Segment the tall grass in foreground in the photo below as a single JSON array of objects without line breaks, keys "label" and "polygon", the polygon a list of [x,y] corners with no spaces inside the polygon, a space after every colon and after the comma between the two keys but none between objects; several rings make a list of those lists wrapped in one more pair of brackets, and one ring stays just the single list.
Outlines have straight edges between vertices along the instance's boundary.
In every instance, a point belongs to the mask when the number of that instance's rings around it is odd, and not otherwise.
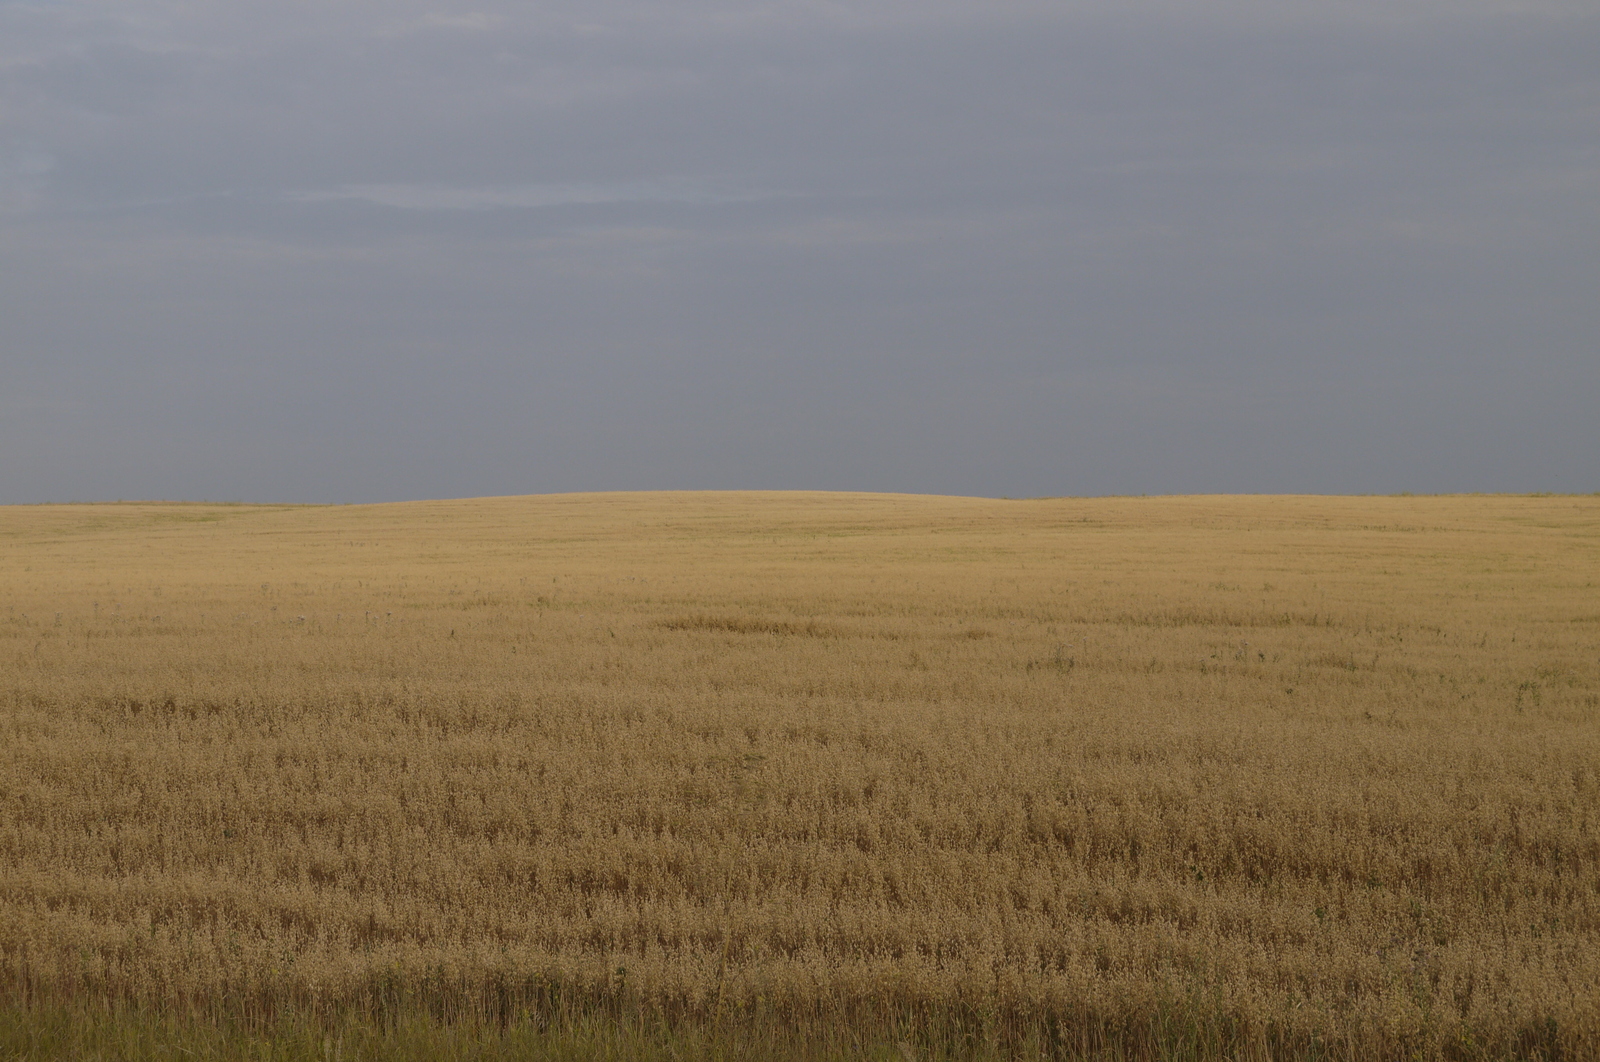
[{"label": "tall grass in foreground", "polygon": [[[553,1010],[527,1011],[490,1021],[479,1015],[439,1016],[431,1005],[376,1014],[356,1009],[319,1013],[288,1010],[269,1020],[247,1020],[225,1005],[190,1011],[133,1007],[105,1002],[24,1005],[0,1011],[0,1059],[153,1059],[396,1060],[706,1060],[796,1062],[863,1060],[978,1062],[1007,1059],[1071,1062],[1201,1062],[1214,1059],[1253,1062],[1290,1058],[1318,1061],[1349,1057],[1352,1045],[1285,1041],[1269,1032],[1246,1033],[1213,1014],[1157,1013],[1129,1026],[1109,1026],[1064,1018],[1022,1026],[975,1019],[974,1014],[875,1014],[799,1023],[791,1013],[758,1013],[712,1021],[674,1019],[614,1000]],[[1514,1059],[1564,1057],[1553,1036],[1542,1035],[1475,1056]]]},{"label": "tall grass in foreground", "polygon": [[272,1030],[286,1053],[338,1034],[375,1051],[412,1035],[492,1055],[527,1037],[565,1049],[709,1058],[889,1051],[933,1057],[1584,1059],[1600,1051],[1600,499],[1184,499],[1014,502],[857,496],[715,495],[579,497],[293,510],[167,506],[47,507],[0,511],[0,980],[16,1037],[70,1025],[239,1046]]}]

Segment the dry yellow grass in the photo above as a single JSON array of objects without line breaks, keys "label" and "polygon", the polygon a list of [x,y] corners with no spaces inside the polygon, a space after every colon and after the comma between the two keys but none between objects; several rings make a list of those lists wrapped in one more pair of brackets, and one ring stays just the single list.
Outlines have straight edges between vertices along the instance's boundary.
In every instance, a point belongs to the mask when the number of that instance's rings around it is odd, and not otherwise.
[{"label": "dry yellow grass", "polygon": [[489,1009],[565,992],[715,1019],[756,1011],[786,1022],[878,1013],[974,1016],[992,1029],[1128,1030],[1171,1015],[1222,1022],[1240,1042],[1363,1057],[1600,1054],[1600,497],[1198,498],[1014,501],[830,494],[636,494],[313,508],[179,505],[12,507],[0,514],[0,976],[14,991],[273,1009],[449,995]]}]

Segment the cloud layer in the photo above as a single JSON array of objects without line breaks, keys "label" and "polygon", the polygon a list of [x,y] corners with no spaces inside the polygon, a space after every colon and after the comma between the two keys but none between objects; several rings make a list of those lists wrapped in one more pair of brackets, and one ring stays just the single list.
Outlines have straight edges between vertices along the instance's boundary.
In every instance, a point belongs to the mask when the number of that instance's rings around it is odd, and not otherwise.
[{"label": "cloud layer", "polygon": [[1570,3],[1234,3],[666,2],[229,4],[0,0],[0,503],[127,496],[343,500],[648,487],[810,487],[1017,495],[1189,491],[1600,490],[1600,389],[1600,13]]}]

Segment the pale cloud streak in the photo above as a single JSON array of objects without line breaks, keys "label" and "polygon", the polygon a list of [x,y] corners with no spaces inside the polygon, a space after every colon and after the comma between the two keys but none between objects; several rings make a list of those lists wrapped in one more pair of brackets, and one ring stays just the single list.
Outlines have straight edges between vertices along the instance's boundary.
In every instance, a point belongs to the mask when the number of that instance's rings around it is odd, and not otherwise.
[{"label": "pale cloud streak", "polygon": [[434,211],[476,211],[510,209],[536,209],[562,206],[645,203],[715,204],[757,201],[771,196],[757,193],[734,191],[701,181],[677,181],[669,180],[609,183],[534,184],[514,186],[472,187],[414,184],[345,185],[338,188],[286,193],[286,201],[304,203],[357,202],[403,210]]}]

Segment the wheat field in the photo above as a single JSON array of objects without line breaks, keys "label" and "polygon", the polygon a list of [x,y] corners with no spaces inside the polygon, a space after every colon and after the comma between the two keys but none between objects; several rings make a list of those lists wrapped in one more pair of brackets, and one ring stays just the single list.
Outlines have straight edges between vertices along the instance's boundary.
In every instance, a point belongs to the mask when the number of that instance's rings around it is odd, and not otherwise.
[{"label": "wheat field", "polygon": [[705,1023],[892,1026],[915,1057],[917,1029],[973,1029],[1004,1053],[1159,1057],[1174,1029],[1196,1031],[1197,1058],[1600,1058],[1600,497],[1235,497],[1003,500],[814,493],[684,493],[555,496],[337,507],[123,504],[0,508],[0,981],[17,1007],[88,1001],[261,1015],[429,1008],[444,1019],[508,1023],[558,1006]]}]

